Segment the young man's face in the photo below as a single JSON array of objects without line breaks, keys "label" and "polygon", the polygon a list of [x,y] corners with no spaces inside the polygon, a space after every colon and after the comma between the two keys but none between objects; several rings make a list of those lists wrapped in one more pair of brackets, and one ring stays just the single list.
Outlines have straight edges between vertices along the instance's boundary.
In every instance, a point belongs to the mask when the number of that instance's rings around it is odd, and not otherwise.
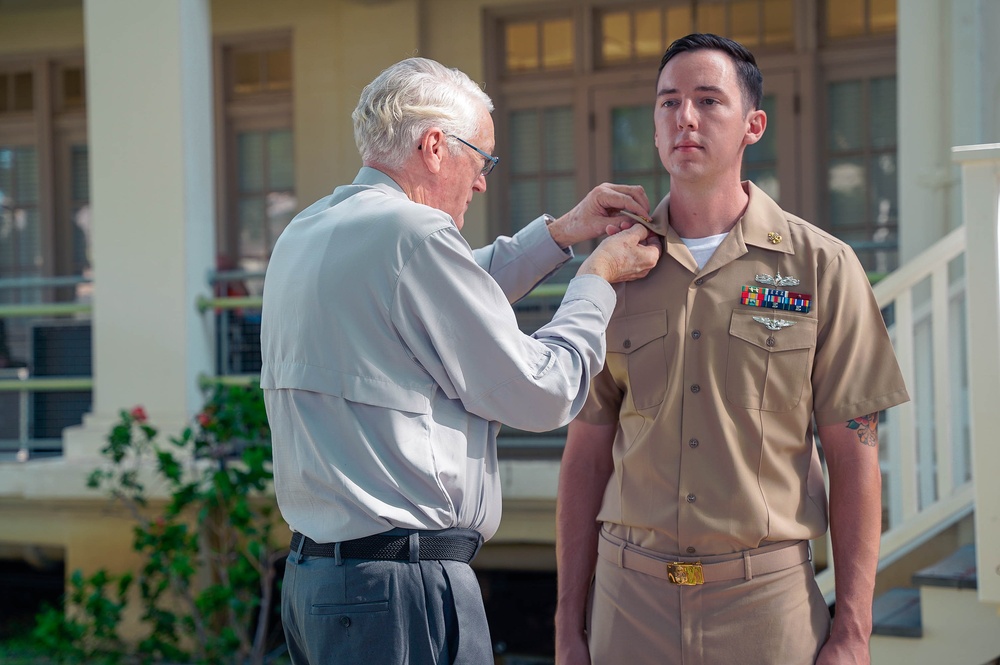
[{"label": "young man's face", "polygon": [[727,54],[716,50],[703,49],[680,53],[672,58],[661,71],[657,85],[656,105],[654,111],[655,141],[662,164],[670,174],[672,182],[709,184],[734,172],[738,180],[743,151],[746,145],[756,142],[762,134],[765,120],[762,110],[745,112],[735,64]]}]

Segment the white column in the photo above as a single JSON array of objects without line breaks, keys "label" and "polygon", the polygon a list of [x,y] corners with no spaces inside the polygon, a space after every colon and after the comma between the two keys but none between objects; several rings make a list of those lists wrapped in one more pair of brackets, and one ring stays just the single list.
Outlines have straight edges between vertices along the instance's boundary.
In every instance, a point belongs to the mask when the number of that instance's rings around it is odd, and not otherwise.
[{"label": "white column", "polygon": [[957,170],[950,161],[949,149],[954,143],[951,139],[948,118],[949,92],[932,82],[946,81],[946,72],[950,74],[947,44],[951,41],[942,25],[947,25],[949,14],[946,0],[908,0],[898,3],[897,67],[898,95],[898,149],[900,222],[899,239],[901,265],[912,258],[941,238],[956,225],[949,220],[948,189],[956,182]]},{"label": "white column", "polygon": [[197,313],[195,298],[210,291],[206,278],[214,263],[214,223],[211,31],[209,0],[84,0],[91,193],[94,222],[93,247],[95,290],[93,316],[94,374],[94,405],[83,426],[66,432],[66,457],[94,454],[119,410],[142,404],[154,422],[173,435],[201,404],[198,375],[212,371],[213,332],[211,318]]},{"label": "white column", "polygon": [[1000,411],[997,407],[997,398],[1000,394],[1000,144],[958,147],[954,149],[954,158],[961,166],[963,214],[967,229],[966,271],[967,287],[970,417],[973,477],[975,488],[975,522],[979,599],[984,602],[1000,603],[1000,484],[996,479],[1000,471],[1000,448],[995,444],[1000,427]]}]

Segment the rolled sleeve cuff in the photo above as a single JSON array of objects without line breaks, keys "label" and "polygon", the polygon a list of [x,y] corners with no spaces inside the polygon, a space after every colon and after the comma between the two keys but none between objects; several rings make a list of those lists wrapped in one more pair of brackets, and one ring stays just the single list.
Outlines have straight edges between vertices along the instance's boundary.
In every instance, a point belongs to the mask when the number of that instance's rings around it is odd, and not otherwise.
[{"label": "rolled sleeve cuff", "polygon": [[550,265],[567,261],[574,256],[571,248],[561,248],[553,239],[546,223],[544,214],[531,222],[516,234],[520,238],[524,238],[525,246],[530,248],[531,260],[537,265]]}]

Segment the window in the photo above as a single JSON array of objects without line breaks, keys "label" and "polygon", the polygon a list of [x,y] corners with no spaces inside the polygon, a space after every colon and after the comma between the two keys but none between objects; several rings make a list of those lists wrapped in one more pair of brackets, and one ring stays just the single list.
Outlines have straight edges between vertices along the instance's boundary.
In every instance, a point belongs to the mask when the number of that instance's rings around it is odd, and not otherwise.
[{"label": "window", "polygon": [[[89,188],[87,164],[85,83],[82,56],[40,57],[0,59],[0,278],[66,276],[82,275],[89,266]],[[72,289],[5,289],[0,291],[0,302],[36,302],[44,297],[59,300],[76,297]],[[86,229],[73,223],[86,217]]]},{"label": "window", "polygon": [[825,0],[825,37],[830,40],[891,34],[895,33],[897,22],[896,0]]},{"label": "window", "polygon": [[574,50],[572,21],[567,18],[560,17],[528,21],[513,21],[506,24],[504,34],[505,38],[504,45],[506,70],[510,73],[520,73],[571,69],[574,63]]},{"label": "window", "polygon": [[286,37],[246,38],[222,45],[217,49],[223,100],[220,119],[219,172],[221,183],[219,190],[220,225],[219,234],[220,267],[260,272],[264,270],[276,239],[299,209],[295,191],[294,156],[294,136],[292,128],[292,64],[290,39]]},{"label": "window", "polygon": [[826,163],[827,197],[826,216],[831,229],[837,236],[851,244],[868,270],[882,274],[897,268],[897,230],[898,224],[896,86],[895,77],[849,79],[830,82],[827,86],[827,158]]},{"label": "window", "polygon": [[[497,106],[497,152],[504,160],[489,193],[492,233],[510,233],[541,212],[556,214],[577,201],[602,180],[643,185],[654,207],[669,190],[670,182],[653,143],[652,107],[656,70],[662,54],[673,40],[693,31],[718,33],[738,40],[753,51],[764,75],[763,108],[769,118],[764,138],[746,150],[742,172],[786,209],[851,242],[869,271],[887,271],[895,268],[898,225],[895,52],[896,0],[639,0],[635,1],[578,0],[557,17],[554,9],[498,8],[487,12],[487,87]],[[557,68],[545,54],[555,42],[546,37],[545,25],[558,24],[578,56]]]}]

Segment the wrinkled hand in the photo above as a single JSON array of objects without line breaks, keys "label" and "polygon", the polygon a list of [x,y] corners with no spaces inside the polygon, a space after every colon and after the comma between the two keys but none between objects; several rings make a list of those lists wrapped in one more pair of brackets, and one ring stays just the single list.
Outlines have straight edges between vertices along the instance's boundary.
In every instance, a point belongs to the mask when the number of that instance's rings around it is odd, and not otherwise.
[{"label": "wrinkled hand", "polygon": [[601,243],[581,265],[577,274],[597,274],[611,283],[630,281],[645,277],[656,264],[662,252],[662,245],[658,236],[641,225],[637,224],[604,239]]},{"label": "wrinkled hand", "polygon": [[620,211],[625,210],[648,217],[649,201],[642,186],[603,183],[592,190],[583,200],[567,213],[550,224],[548,228],[552,237],[559,246],[565,248],[583,241],[628,228],[634,224],[629,218],[619,215]]}]

